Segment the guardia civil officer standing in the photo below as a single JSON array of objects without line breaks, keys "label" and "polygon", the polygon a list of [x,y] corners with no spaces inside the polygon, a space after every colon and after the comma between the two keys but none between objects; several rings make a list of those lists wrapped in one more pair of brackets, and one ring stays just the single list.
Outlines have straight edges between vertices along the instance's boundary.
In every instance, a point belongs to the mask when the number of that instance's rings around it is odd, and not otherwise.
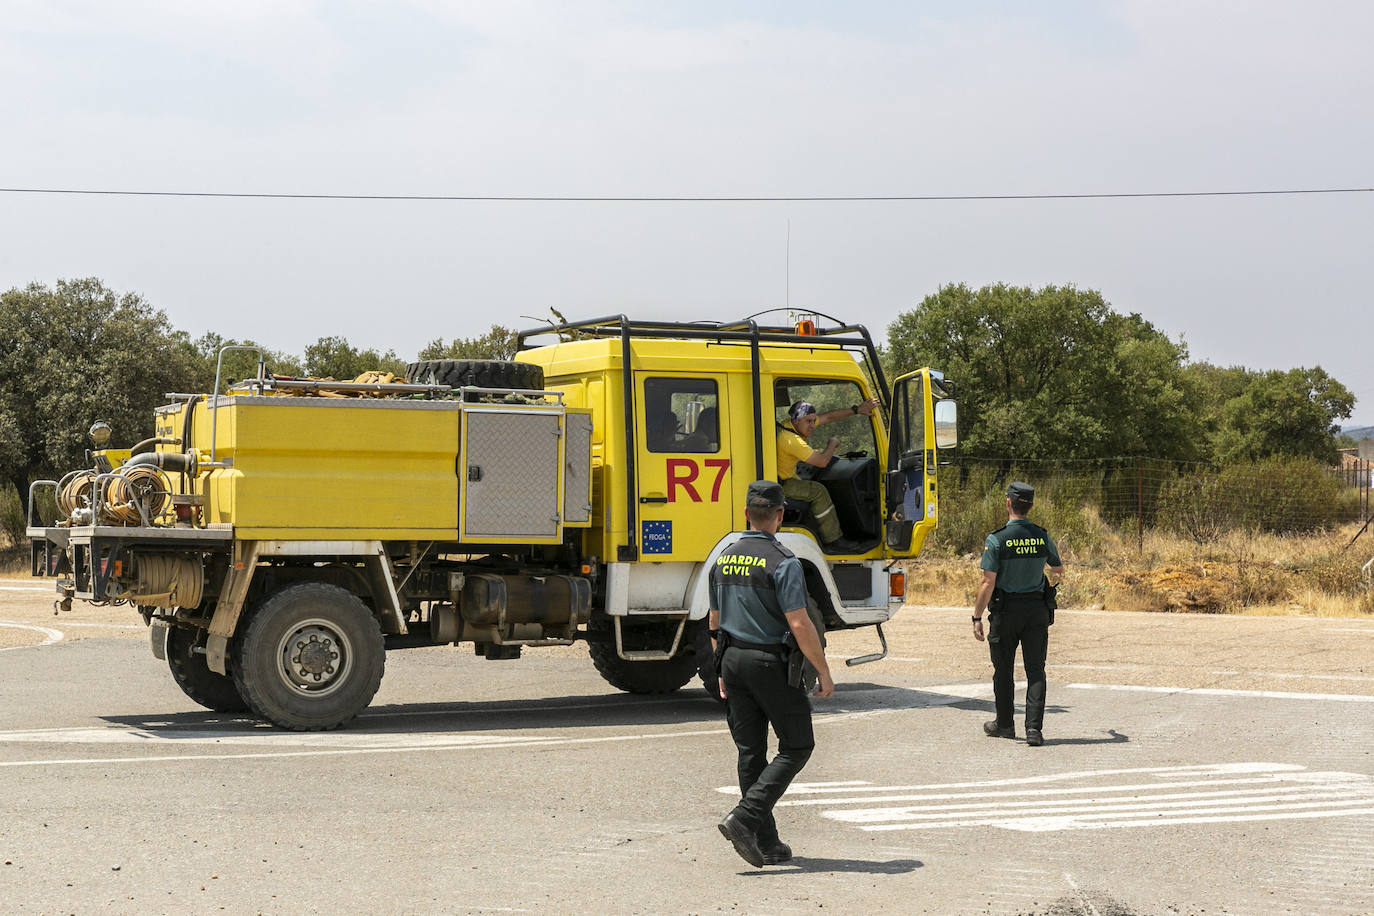
[{"label": "guardia civil officer standing", "polygon": [[[720,668],[730,730],[738,749],[739,803],[718,825],[740,856],[755,867],[787,861],[792,855],[790,847],[780,841],[772,808],[811,755],[814,745],[810,703],[805,685],[789,683],[788,634],[817,672],[816,696],[831,697],[834,687],[818,634],[809,617],[804,576],[800,561],[774,538],[783,520],[784,495],[781,485],[763,479],[748,486],[746,515],[752,528],[721,553],[710,573],[710,607],[708,625]],[[768,761],[768,728],[771,724],[779,742],[777,756]]]},{"label": "guardia civil officer standing", "polygon": [[1025,707],[1026,742],[1031,746],[1042,746],[1046,683],[1045,669],[1049,627],[1053,619],[1053,588],[1063,575],[1063,567],[1056,547],[1048,532],[1026,519],[1034,501],[1034,490],[1029,484],[1014,481],[1007,490],[1008,524],[987,536],[980,566],[983,573],[972,617],[975,639],[985,640],[982,619],[985,609],[990,610],[987,639],[994,670],[993,683],[997,718],[984,724],[984,732],[992,737],[1015,738],[1013,670],[1018,642],[1027,679]]}]

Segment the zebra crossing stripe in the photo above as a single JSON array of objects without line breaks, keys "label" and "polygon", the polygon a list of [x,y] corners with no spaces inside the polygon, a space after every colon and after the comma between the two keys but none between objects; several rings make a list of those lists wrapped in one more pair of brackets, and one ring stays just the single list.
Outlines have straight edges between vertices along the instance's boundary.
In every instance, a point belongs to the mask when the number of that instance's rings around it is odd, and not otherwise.
[{"label": "zebra crossing stripe", "polygon": [[[910,787],[811,784],[791,787],[779,806],[820,806],[822,816],[869,832],[983,827],[1032,832],[1347,816],[1374,813],[1374,778],[1364,774],[1332,771],[1310,771],[1292,764],[1245,763],[1190,767],[1141,768],[1127,771],[1145,778],[1123,782],[1104,781],[1104,777],[1123,775],[1123,771],[1090,771],[1017,779]],[[907,801],[911,804],[874,806],[875,802]]]}]

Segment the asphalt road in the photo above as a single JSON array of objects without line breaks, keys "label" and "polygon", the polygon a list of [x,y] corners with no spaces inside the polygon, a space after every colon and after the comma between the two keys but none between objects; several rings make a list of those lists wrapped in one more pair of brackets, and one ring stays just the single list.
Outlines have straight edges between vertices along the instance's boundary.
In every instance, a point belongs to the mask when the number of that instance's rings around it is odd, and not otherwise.
[{"label": "asphalt road", "polygon": [[364,716],[340,732],[300,735],[200,711],[178,691],[129,609],[89,609],[54,618],[45,584],[0,580],[0,890],[4,912],[254,913],[381,912],[841,912],[1108,914],[1163,913],[1374,913],[1374,621],[1141,615],[1062,611],[1053,632],[1045,747],[982,737],[979,724],[992,714],[985,648],[968,637],[966,609],[906,609],[889,628],[890,659],[847,669],[837,659],[872,649],[872,630],[832,639],[839,688],[834,699],[816,701],[818,751],[777,812],[796,857],[790,865],[756,870],[741,862],[714,826],[735,801],[733,749],[719,709],[697,687],[660,699],[623,696],[600,681],[581,648],[533,651],[519,661],[493,663],[452,648],[390,653],[381,692]]}]

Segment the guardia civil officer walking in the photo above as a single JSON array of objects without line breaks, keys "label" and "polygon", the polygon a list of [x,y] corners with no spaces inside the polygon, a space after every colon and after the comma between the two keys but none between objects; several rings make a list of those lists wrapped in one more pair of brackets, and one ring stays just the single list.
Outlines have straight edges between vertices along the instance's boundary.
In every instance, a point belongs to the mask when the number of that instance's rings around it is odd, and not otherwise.
[{"label": "guardia civil officer walking", "polygon": [[[784,513],[783,487],[773,481],[761,480],[749,484],[745,511],[751,528],[719,555],[710,574],[710,606],[708,624],[726,698],[728,725],[738,749],[738,775],[742,799],[718,826],[740,856],[755,867],[787,861],[792,857],[791,848],[780,840],[772,812],[779,798],[810,757],[814,743],[808,687],[789,681],[789,634],[817,675],[816,697],[832,696],[834,686],[819,636],[808,615],[806,590],[801,562],[775,539]],[[779,739],[777,756],[767,760],[769,725]]]},{"label": "guardia civil officer walking", "polygon": [[1034,501],[1034,489],[1028,483],[1014,482],[1007,489],[1008,524],[987,536],[980,566],[983,572],[972,619],[975,639],[984,641],[983,616],[985,609],[989,611],[987,639],[994,670],[993,683],[997,718],[984,724],[984,732],[991,737],[1015,738],[1013,674],[1017,645],[1021,646],[1023,666],[1026,672],[1025,729],[1027,745],[1042,746],[1046,683],[1045,667],[1048,643],[1048,628],[1053,621],[1054,590],[1064,571],[1056,546],[1048,532],[1026,519]]}]

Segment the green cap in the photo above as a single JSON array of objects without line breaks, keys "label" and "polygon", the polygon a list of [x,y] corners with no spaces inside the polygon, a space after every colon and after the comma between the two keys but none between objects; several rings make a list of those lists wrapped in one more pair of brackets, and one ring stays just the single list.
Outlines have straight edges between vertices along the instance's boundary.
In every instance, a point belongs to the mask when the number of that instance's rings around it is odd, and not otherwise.
[{"label": "green cap", "polygon": [[784,505],[785,501],[783,490],[780,484],[770,480],[758,480],[749,484],[747,496],[747,506],[763,508],[776,508]]},{"label": "green cap", "polygon": [[1034,496],[1035,492],[1032,486],[1023,482],[1018,481],[1010,484],[1007,491],[1007,497],[1013,499],[1030,503],[1034,503]]}]

